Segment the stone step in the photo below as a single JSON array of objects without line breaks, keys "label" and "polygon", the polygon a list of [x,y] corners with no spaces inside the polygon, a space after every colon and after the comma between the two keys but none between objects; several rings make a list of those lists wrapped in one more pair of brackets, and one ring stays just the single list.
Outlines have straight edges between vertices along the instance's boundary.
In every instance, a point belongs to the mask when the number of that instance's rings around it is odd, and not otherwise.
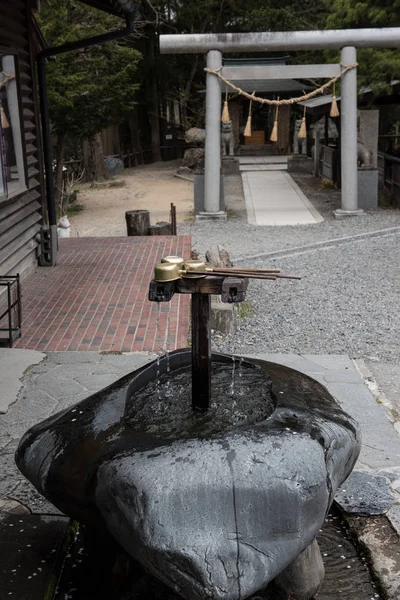
[{"label": "stone step", "polygon": [[263,155],[265,156],[270,155],[275,155],[272,144],[267,144],[263,145],[252,146],[248,145],[240,145],[238,151],[239,156]]},{"label": "stone step", "polygon": [[287,171],[287,163],[282,164],[248,164],[240,165],[238,169],[242,172],[255,171]]}]

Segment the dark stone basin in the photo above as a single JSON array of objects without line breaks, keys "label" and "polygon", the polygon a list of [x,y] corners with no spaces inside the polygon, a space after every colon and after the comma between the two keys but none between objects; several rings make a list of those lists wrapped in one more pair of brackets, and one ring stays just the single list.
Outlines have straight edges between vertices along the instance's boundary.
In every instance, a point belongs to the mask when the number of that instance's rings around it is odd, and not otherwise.
[{"label": "dark stone basin", "polygon": [[[324,387],[311,378],[284,366],[253,359],[246,361],[268,372],[275,409],[268,418],[240,428],[196,438],[163,437],[135,430],[131,404],[125,418],[127,400],[154,379],[159,368],[162,375],[168,368],[164,357],[157,366],[156,360],[69,409],[33,427],[22,439],[16,457],[18,467],[46,498],[71,517],[109,531],[133,558],[184,598],[191,599],[209,598],[232,600],[248,597],[277,577],[311,545],[322,525],[337,488],[351,472],[360,450],[360,438],[356,423],[343,411]],[[178,350],[170,355],[171,372],[191,365],[190,350]],[[215,354],[213,362],[232,364],[232,357]]]}]

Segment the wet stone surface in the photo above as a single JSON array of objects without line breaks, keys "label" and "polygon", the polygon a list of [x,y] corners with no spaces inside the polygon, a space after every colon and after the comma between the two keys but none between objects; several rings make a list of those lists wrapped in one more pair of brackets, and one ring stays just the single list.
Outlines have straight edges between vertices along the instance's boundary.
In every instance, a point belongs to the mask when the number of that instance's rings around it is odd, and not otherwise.
[{"label": "wet stone surface", "polygon": [[372,473],[357,472],[353,472],[338,490],[335,497],[335,500],[343,510],[349,513],[363,515],[375,515],[384,514],[394,504],[395,499],[391,492],[389,485],[391,480],[385,476]]},{"label": "wet stone surface", "polygon": [[51,598],[57,577],[56,571],[57,551],[66,531],[69,519],[65,517],[53,517],[34,515],[4,515],[0,522],[0,598],[7,600],[41,600],[45,598]]},{"label": "wet stone surface", "polygon": [[232,430],[263,421],[271,415],[276,405],[271,395],[272,383],[266,371],[248,363],[237,362],[230,364],[212,364],[212,397],[210,407],[206,412],[192,411],[192,400],[191,369],[187,368],[161,376],[159,380],[152,382],[133,396],[127,403],[125,417],[132,429],[169,438],[201,437]]}]

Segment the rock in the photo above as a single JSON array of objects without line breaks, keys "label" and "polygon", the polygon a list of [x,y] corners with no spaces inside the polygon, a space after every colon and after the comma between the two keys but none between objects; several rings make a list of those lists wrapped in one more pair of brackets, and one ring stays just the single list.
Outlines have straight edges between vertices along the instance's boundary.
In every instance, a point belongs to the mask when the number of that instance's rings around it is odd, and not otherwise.
[{"label": "rock", "polygon": [[185,142],[189,144],[205,144],[205,129],[197,128],[196,129],[195,127],[190,129],[185,132]]},{"label": "rock", "polygon": [[195,175],[194,171],[193,171],[187,167],[182,167],[182,166],[177,169],[177,172],[173,175],[176,177],[181,178],[185,180],[193,182],[194,180]]},{"label": "rock", "polygon": [[164,221],[159,221],[161,222],[158,222],[154,225],[150,225],[148,233],[148,235],[153,236],[173,235],[172,234],[172,224],[168,222]]},{"label": "rock", "polygon": [[[201,438],[194,435],[183,439],[165,438],[136,430],[123,416],[128,405],[130,418],[135,407],[135,391],[154,380],[158,369],[163,374],[167,369],[167,360],[163,357],[159,364],[155,361],[63,412],[32,428],[22,439],[16,457],[19,468],[39,490],[61,510],[74,518],[93,525],[98,529],[107,528],[129,554],[147,570],[188,600],[211,598],[218,600],[240,600],[262,589],[310,546],[322,525],[338,486],[347,478],[359,454],[360,440],[356,423],[343,412],[324,387],[305,375],[287,367],[254,359],[248,362],[266,369],[271,379],[276,406],[271,416],[255,424]],[[191,351],[178,350],[170,354],[169,363],[171,371],[191,365]],[[213,360],[233,364],[230,356],[214,355]]]},{"label": "rock", "polygon": [[223,268],[227,267],[229,268],[233,266],[229,256],[228,251],[222,246],[218,245],[210,248],[206,251],[205,256],[207,263],[211,266],[217,268]]},{"label": "rock", "polygon": [[320,550],[316,538],[284,571],[282,571],[274,581],[275,586],[283,590],[294,600],[307,600],[314,597],[317,593],[323,581],[325,571]]},{"label": "rock", "polygon": [[[211,325],[214,330],[227,334],[234,335],[236,328],[236,306],[232,303],[230,304],[221,302],[221,296],[213,295],[211,303]],[[218,245],[210,248],[206,251],[205,256],[207,262],[210,266],[218,268],[229,267],[233,267],[227,250],[223,247]]]},{"label": "rock", "polygon": [[122,179],[118,179],[120,180],[113,180],[97,181],[93,181],[90,185],[91,188],[107,189],[112,188],[116,188],[125,187],[126,185],[126,181]]},{"label": "rock", "polygon": [[386,513],[389,508],[394,504],[395,500],[390,489],[390,479],[382,475],[364,472],[353,472],[342,486],[338,490],[334,499],[344,511],[351,514],[368,515],[377,515]]},{"label": "rock", "polygon": [[182,160],[181,168],[187,168],[192,170],[196,172],[202,172],[204,168],[204,157],[205,153],[204,148],[190,148],[185,151],[184,156]]},{"label": "rock", "polygon": [[106,167],[107,171],[110,175],[117,175],[120,171],[124,169],[124,165],[123,161],[119,158],[110,156],[104,158],[104,163]]}]

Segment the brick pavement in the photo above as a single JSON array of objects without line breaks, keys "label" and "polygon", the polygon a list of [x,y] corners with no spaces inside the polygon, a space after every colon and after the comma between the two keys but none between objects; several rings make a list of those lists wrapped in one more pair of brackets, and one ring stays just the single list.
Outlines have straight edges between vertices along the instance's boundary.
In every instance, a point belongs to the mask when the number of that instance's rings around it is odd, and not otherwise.
[{"label": "brick pavement", "polygon": [[[148,286],[153,274],[154,265],[165,255],[177,255],[190,258],[191,240],[190,236],[156,236],[152,237],[75,238],[60,240],[59,262],[54,268],[40,267],[22,284],[22,338],[16,342],[15,347],[45,351],[156,351],[165,344],[167,327],[169,331],[168,340],[170,349],[186,347],[189,328],[189,298],[182,295],[176,295],[171,302],[158,305],[147,300]],[[159,321],[159,331],[157,335],[157,321]]]}]

